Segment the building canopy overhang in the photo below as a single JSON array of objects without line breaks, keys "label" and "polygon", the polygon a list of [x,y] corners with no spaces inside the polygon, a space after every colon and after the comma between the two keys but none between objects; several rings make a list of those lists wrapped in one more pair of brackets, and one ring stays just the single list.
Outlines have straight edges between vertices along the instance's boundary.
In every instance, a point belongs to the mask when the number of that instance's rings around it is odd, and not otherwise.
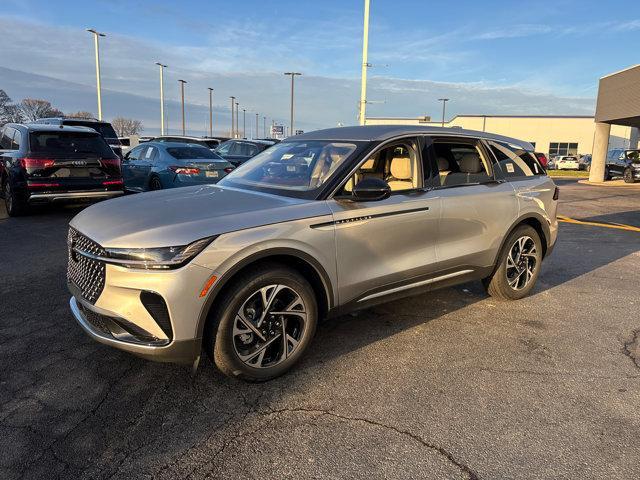
[{"label": "building canopy overhang", "polygon": [[608,75],[600,79],[595,118],[595,122],[614,124],[640,128],[640,64],[625,70]]}]

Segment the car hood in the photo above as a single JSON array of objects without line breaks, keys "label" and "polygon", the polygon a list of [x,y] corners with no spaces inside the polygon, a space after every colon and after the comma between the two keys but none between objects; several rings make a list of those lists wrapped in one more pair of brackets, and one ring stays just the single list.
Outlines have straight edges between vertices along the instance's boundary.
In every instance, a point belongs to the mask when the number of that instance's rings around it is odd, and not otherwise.
[{"label": "car hood", "polygon": [[201,238],[243,229],[298,219],[332,215],[325,201],[298,199],[214,185],[204,185],[151,192],[123,197],[98,203],[84,210],[71,220],[69,225],[105,247],[118,248],[146,248],[184,245]]}]

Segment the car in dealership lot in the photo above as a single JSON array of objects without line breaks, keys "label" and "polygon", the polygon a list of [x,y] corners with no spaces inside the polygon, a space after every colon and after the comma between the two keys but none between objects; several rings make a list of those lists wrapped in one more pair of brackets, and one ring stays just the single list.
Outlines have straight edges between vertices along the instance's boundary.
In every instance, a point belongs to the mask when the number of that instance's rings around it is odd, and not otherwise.
[{"label": "car in dealership lot", "polygon": [[555,168],[558,170],[580,170],[580,165],[577,156],[561,156],[555,160]]},{"label": "car in dealership lot", "polygon": [[58,125],[69,126],[82,126],[94,129],[101,135],[117,155],[122,159],[123,153],[121,143],[115,131],[110,123],[93,118],[61,117],[48,117],[36,120],[36,124]]},{"label": "car in dealership lot", "polygon": [[89,202],[123,195],[123,183],[121,171],[121,161],[102,136],[91,127],[57,126],[45,124],[22,124],[8,123],[0,131],[0,184],[7,213],[12,217],[28,213],[30,206],[55,202]]},{"label": "car in dealership lot", "polygon": [[233,139],[219,144],[221,145],[214,150],[218,154],[235,165],[238,166],[245,162],[259,153],[277,143],[271,140],[255,140]]},{"label": "car in dealership lot", "polygon": [[633,183],[637,180],[640,180],[640,150],[634,149],[618,149],[610,151],[606,161],[605,172],[605,179],[609,180],[615,177],[622,177],[626,183]]},{"label": "car in dealership lot", "polygon": [[579,159],[579,170],[581,170],[589,172],[591,168],[592,155],[590,154],[584,154],[586,155],[582,155]]},{"label": "car in dealership lot", "polygon": [[198,137],[170,135],[165,135],[163,136],[153,137],[148,141],[159,142],[184,143],[195,145],[193,144],[198,145],[214,150],[220,145],[223,140],[221,139],[209,137]]},{"label": "car in dealership lot", "polygon": [[126,154],[122,162],[122,168],[125,187],[127,191],[137,192],[195,185],[203,185],[217,182],[233,170],[234,166],[207,148],[200,145],[171,142],[161,142],[149,141],[135,147]]},{"label": "car in dealership lot", "polygon": [[428,127],[392,126],[362,126],[323,130],[292,137],[257,155],[216,184],[136,195],[91,206],[70,221],[68,279],[71,309],[79,325],[96,341],[151,359],[196,365],[203,349],[223,373],[253,381],[267,380],[288,371],[302,356],[313,338],[318,319],[359,309],[401,297],[473,280],[482,280],[489,293],[499,299],[520,299],[532,292],[543,261],[553,249],[556,239],[558,190],[536,158],[529,143],[484,132]]}]

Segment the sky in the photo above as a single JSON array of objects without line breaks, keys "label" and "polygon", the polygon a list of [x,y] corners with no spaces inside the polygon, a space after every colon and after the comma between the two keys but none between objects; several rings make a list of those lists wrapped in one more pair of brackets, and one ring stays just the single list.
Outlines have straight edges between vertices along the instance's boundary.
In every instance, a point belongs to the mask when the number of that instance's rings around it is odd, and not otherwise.
[{"label": "sky", "polygon": [[[4,0],[0,20],[0,35],[5,41],[0,58],[0,85],[15,101],[28,96],[46,98],[63,111],[86,110],[96,112],[94,59],[92,38],[84,29],[90,26],[108,35],[101,40],[103,104],[106,119],[119,115],[142,119],[147,133],[156,133],[159,126],[159,86],[157,60],[166,64],[165,89],[170,129],[176,133],[179,126],[179,79],[186,80],[187,121],[190,133],[204,133],[208,124],[208,87],[214,88],[216,130],[222,133],[229,128],[229,95],[237,96],[241,109],[247,109],[247,131],[258,113],[260,129],[264,120],[289,123],[289,82],[282,72],[294,70],[304,74],[296,79],[296,125],[305,130],[357,123],[362,40],[363,0],[282,0],[188,1],[108,0],[52,2],[48,0]],[[640,62],[640,5],[637,0],[603,1],[580,0],[466,1],[446,2],[431,0],[371,0],[369,69],[368,115],[413,117],[428,115],[439,120],[442,113],[438,98],[449,97],[447,118],[457,114],[593,114],[599,77]]]}]

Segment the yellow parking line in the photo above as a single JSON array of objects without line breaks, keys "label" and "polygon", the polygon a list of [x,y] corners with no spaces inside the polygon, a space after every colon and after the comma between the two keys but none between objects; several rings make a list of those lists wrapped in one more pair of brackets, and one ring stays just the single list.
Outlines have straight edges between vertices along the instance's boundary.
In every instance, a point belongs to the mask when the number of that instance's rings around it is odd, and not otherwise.
[{"label": "yellow parking line", "polygon": [[594,226],[614,229],[618,229],[628,231],[640,232],[640,227],[622,224],[614,223],[609,223],[579,220],[564,216],[558,215],[557,217],[560,222],[582,225]]}]

